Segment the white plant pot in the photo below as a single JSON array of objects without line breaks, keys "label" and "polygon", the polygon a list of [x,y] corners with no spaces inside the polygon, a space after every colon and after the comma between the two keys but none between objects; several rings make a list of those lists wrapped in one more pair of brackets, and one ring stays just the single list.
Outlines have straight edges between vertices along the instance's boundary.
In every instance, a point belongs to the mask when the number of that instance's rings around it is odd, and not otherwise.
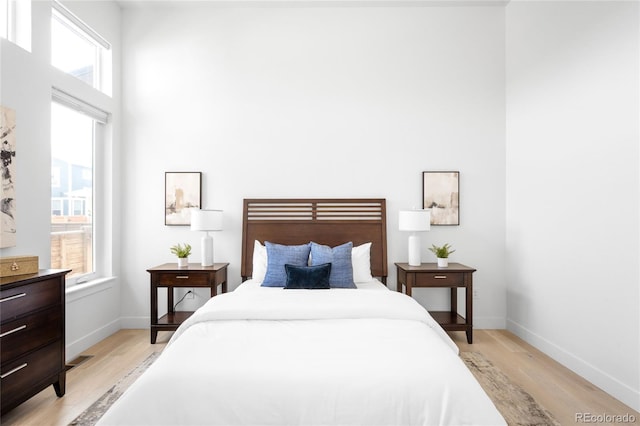
[{"label": "white plant pot", "polygon": [[438,267],[448,267],[448,258],[437,258],[437,263]]},{"label": "white plant pot", "polygon": [[183,268],[188,267],[188,261],[189,261],[188,257],[186,258],[178,258],[178,267]]}]

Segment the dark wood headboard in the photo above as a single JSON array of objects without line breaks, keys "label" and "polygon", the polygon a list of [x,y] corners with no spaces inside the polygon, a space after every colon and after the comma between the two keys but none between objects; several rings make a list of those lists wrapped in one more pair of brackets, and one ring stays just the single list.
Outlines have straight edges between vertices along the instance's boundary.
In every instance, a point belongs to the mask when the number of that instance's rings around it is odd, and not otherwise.
[{"label": "dark wood headboard", "polygon": [[371,265],[372,275],[379,278],[386,283],[387,271],[386,208],[386,199],[245,199],[243,210],[243,227],[241,273],[243,281],[252,276],[254,240],[288,245],[303,244],[313,241],[317,243],[333,247],[351,241],[355,247],[364,243],[371,242]]}]

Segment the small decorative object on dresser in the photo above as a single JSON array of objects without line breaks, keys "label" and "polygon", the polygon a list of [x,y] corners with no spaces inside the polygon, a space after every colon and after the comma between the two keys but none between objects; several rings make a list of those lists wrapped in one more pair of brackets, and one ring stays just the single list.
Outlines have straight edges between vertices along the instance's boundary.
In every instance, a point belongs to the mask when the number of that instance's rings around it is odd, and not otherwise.
[{"label": "small decorative object on dresser", "polygon": [[[419,266],[411,266],[406,263],[395,263],[397,270],[397,291],[401,293],[404,285],[408,296],[412,296],[412,288],[421,287],[450,288],[450,311],[429,311],[432,317],[447,331],[465,331],[468,343],[472,344],[473,316],[472,296],[473,292],[472,275],[475,269],[458,263],[452,263],[445,272],[434,263],[424,263]],[[466,311],[463,317],[457,313],[457,288],[465,288],[465,303]]]},{"label": "small decorative object on dresser", "polygon": [[188,258],[191,253],[191,245],[185,243],[183,247],[180,243],[175,245],[170,248],[171,252],[178,257],[178,267],[188,267]]},{"label": "small decorative object on dresser", "polygon": [[38,267],[39,263],[38,256],[28,256],[24,255],[22,256],[18,256],[4,257],[0,258],[0,277],[6,277],[19,275],[32,274],[38,272]]},{"label": "small decorative object on dresser", "polygon": [[451,253],[455,252],[455,249],[451,250],[451,245],[447,243],[442,246],[437,246],[433,244],[429,250],[435,254],[436,254],[438,267],[448,267],[448,258]]},{"label": "small decorative object on dresser", "polygon": [[65,394],[66,371],[65,366],[65,276],[71,270],[40,270],[31,274],[8,277],[0,276],[0,347],[1,361],[0,365],[1,413],[5,413],[33,396],[52,384],[58,398]]},{"label": "small decorative object on dresser", "polygon": [[[183,321],[194,313],[190,311],[175,311],[173,290],[177,287],[187,288],[198,287],[210,287],[211,298],[217,295],[217,288],[220,284],[222,293],[227,293],[227,269],[228,263],[217,263],[211,266],[202,267],[192,263],[185,268],[177,267],[176,263],[168,263],[146,270],[150,273],[151,285],[151,344],[155,343],[158,331],[175,331]],[[167,288],[167,314],[158,318],[158,290],[161,286]]]}]

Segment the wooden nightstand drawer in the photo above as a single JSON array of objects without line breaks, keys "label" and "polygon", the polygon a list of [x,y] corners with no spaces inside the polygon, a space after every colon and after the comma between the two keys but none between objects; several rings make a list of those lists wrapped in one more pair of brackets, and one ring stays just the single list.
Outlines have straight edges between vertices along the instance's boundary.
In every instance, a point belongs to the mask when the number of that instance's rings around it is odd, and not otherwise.
[{"label": "wooden nightstand drawer", "polygon": [[416,274],[414,287],[429,286],[464,286],[464,275],[461,273],[442,271],[444,272],[430,273],[422,273]]},{"label": "wooden nightstand drawer", "polygon": [[61,288],[59,279],[50,279],[18,287],[8,289],[0,291],[0,318],[2,322],[12,319],[49,306],[58,305],[61,303]]},{"label": "wooden nightstand drawer", "polygon": [[45,345],[62,337],[62,331],[60,326],[62,319],[62,311],[58,308],[52,308],[32,315],[2,324],[0,331],[0,344],[1,360],[2,364],[12,359],[39,347]]},{"label": "wooden nightstand drawer", "polygon": [[197,273],[185,271],[184,273],[161,273],[157,274],[157,278],[159,285],[175,285],[179,284],[181,286],[209,286],[209,274]]}]

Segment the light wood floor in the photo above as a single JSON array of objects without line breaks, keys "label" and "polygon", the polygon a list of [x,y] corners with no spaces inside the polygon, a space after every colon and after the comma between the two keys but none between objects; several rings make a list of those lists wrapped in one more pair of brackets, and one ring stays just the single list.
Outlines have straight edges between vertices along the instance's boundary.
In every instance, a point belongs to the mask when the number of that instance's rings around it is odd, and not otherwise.
[{"label": "light wood floor", "polygon": [[[635,425],[640,423],[640,414],[610,396],[554,361],[506,330],[474,330],[474,344],[467,344],[464,333],[450,333],[460,350],[480,352],[513,381],[529,393],[563,425],[577,424],[576,413],[619,415],[629,414],[635,416]],[[149,330],[122,330],[84,352],[94,357],[67,372],[67,394],[62,398],[56,398],[52,386],[8,413],[2,419],[2,425],[67,425],[122,377],[137,366],[152,352],[162,351],[172,333],[161,332],[155,345],[149,344]]]}]

